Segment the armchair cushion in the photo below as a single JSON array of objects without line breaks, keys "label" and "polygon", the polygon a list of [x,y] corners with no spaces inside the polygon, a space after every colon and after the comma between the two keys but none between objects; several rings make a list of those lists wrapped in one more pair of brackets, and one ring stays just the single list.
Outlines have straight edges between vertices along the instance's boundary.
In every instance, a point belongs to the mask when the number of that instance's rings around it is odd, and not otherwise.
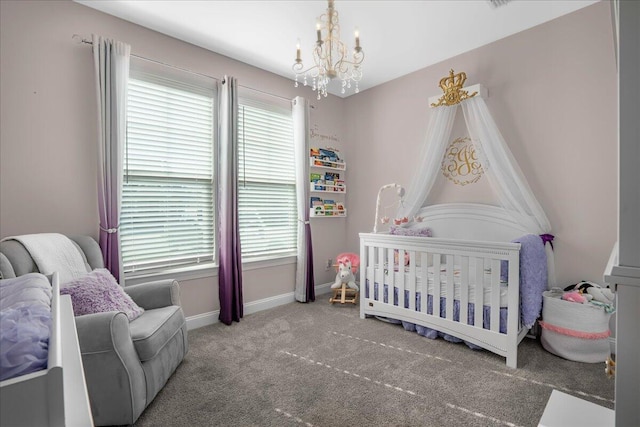
[{"label": "armchair cushion", "polygon": [[97,269],[79,278],[73,280],[61,286],[60,293],[64,295],[70,295],[75,316],[105,312],[116,311],[120,311],[126,314],[130,321],[135,319],[145,311],[135,303],[124,291],[118,284],[115,279],[107,269]]},{"label": "armchair cushion", "polygon": [[145,362],[154,358],[183,326],[185,321],[182,311],[179,306],[171,305],[170,306],[147,310],[139,317],[130,323],[130,331],[132,340],[141,362]]}]

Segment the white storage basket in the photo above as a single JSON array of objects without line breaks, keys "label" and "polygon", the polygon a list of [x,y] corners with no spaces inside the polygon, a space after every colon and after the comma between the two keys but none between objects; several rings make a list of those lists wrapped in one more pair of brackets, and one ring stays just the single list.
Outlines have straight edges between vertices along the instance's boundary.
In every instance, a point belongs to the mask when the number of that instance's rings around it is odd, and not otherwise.
[{"label": "white storage basket", "polygon": [[562,300],[560,294],[549,291],[544,292],[541,328],[541,343],[546,350],[556,355],[569,360],[591,363],[604,362],[610,354],[609,337],[610,333],[609,324],[611,313],[606,313],[604,309],[591,304],[583,304]]}]

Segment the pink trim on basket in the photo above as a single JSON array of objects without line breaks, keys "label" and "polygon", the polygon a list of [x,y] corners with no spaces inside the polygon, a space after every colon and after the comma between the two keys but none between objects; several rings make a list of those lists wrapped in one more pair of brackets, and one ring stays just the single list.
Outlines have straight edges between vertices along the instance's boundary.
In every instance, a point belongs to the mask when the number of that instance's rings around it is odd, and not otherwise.
[{"label": "pink trim on basket", "polygon": [[586,339],[602,339],[606,338],[610,336],[611,332],[608,330],[604,332],[586,332],[578,331],[557,326],[544,322],[540,320],[539,323],[542,328],[561,334],[574,337]]}]

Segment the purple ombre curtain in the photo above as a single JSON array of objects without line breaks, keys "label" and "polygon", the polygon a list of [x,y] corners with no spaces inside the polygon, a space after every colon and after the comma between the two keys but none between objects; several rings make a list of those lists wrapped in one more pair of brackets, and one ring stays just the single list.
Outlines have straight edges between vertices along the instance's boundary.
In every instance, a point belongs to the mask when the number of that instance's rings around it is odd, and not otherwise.
[{"label": "purple ombre curtain", "polygon": [[100,235],[99,242],[106,267],[120,283],[124,286],[120,249],[119,226],[122,188],[123,163],[126,129],[127,90],[131,47],[127,44],[93,34],[92,39],[98,108],[99,135],[98,142],[98,202]]},{"label": "purple ombre curtain", "polygon": [[242,279],[241,250],[238,215],[238,149],[237,126],[238,109],[237,90],[237,83],[236,78],[225,76],[221,83],[218,126],[219,130],[219,174],[218,203],[219,231],[219,279],[220,321],[228,325],[235,321],[239,321],[243,316]]},{"label": "purple ombre curtain", "polygon": [[315,291],[311,229],[309,221],[309,137],[309,105],[307,100],[301,97],[295,97],[292,102],[293,129],[295,152],[296,189],[298,221],[297,244],[297,260],[295,294],[296,300],[300,302],[310,302],[315,301]]}]

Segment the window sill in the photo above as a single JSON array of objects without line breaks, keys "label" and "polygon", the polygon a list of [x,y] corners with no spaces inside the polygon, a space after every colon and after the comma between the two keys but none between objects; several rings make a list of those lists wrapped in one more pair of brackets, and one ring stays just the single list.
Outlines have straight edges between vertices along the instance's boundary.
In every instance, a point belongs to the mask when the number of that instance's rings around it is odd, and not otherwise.
[{"label": "window sill", "polygon": [[[218,264],[209,263],[201,265],[157,272],[152,272],[125,276],[125,284],[128,286],[153,281],[169,279],[180,281],[209,278],[218,276],[218,272],[219,268]],[[249,271],[275,267],[286,265],[296,264],[297,260],[297,256],[287,256],[287,257],[267,259],[259,259],[243,262],[243,271]]]},{"label": "window sill", "polygon": [[125,282],[126,286],[160,280],[171,279],[181,281],[214,277],[218,275],[218,265],[213,263],[208,263],[208,264],[186,267],[175,269],[156,272],[152,272],[137,274],[125,275]]}]

